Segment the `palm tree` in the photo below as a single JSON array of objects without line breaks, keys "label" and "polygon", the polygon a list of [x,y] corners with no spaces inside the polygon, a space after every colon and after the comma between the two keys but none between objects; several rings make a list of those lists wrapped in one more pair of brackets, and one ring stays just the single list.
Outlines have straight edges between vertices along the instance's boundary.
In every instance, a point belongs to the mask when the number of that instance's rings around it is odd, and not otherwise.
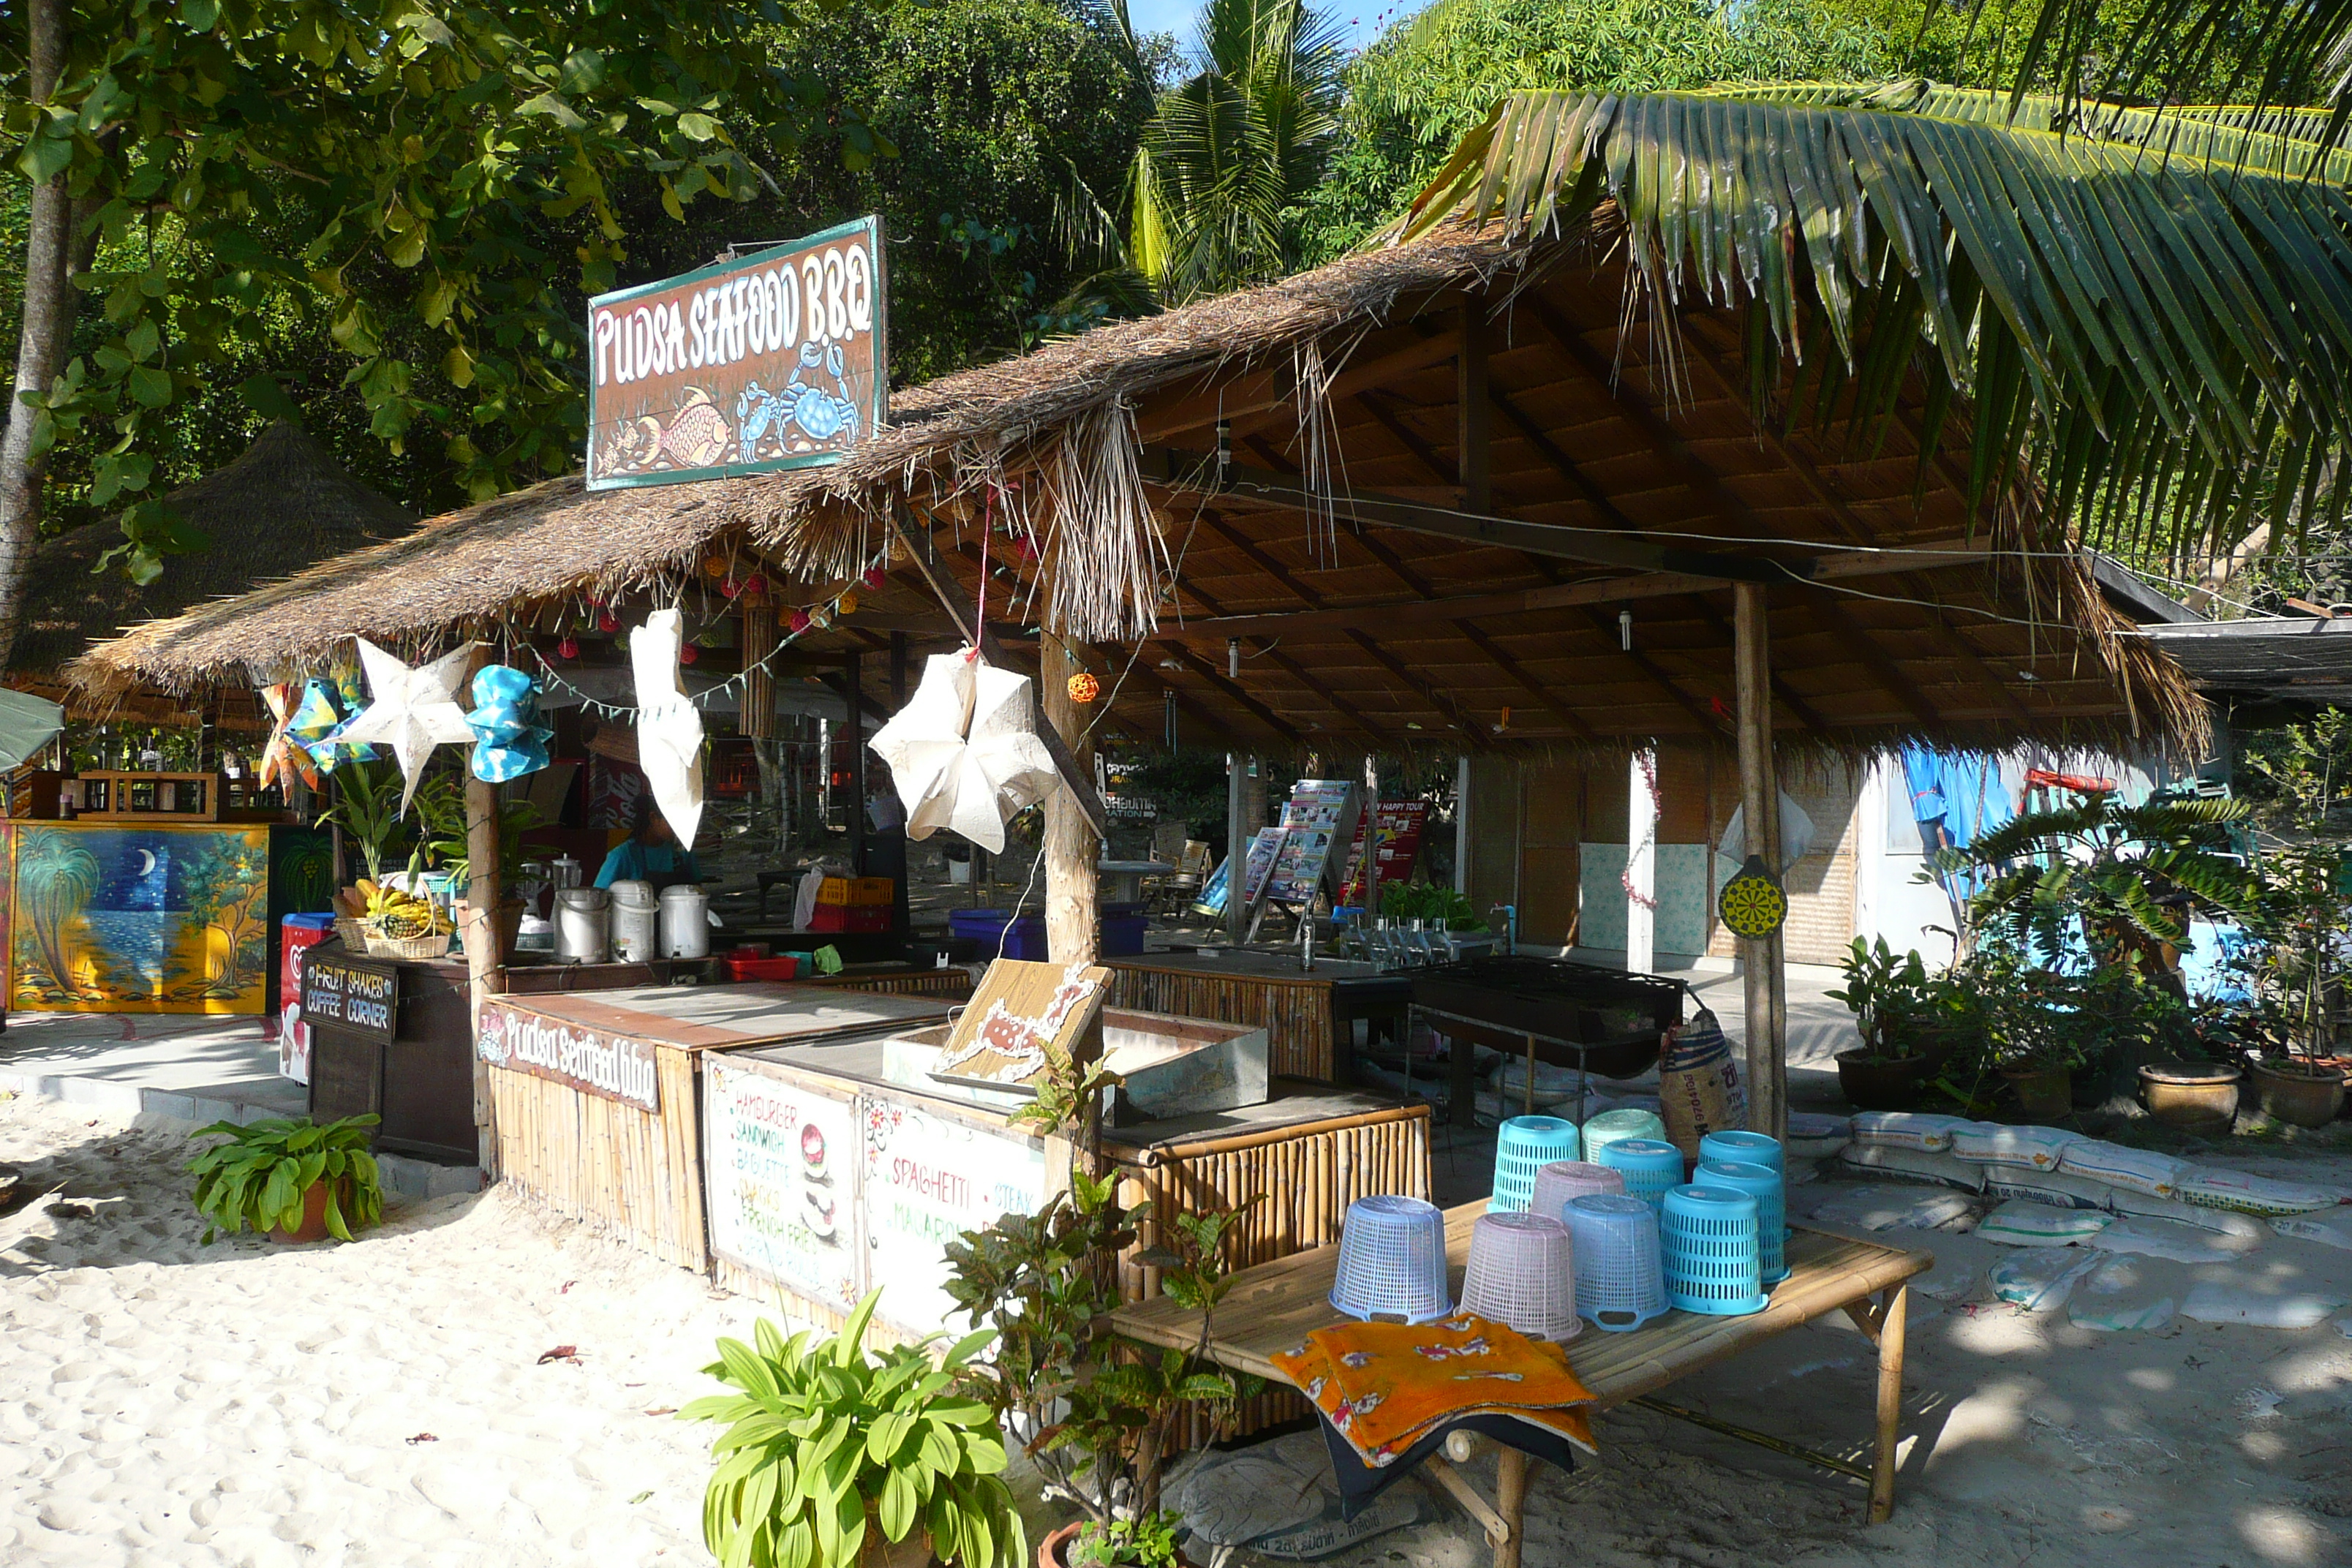
[{"label": "palm tree", "polygon": [[[1297,264],[1296,209],[1318,182],[1339,133],[1339,35],[1334,20],[1299,0],[1206,0],[1185,79],[1160,92],[1130,165],[1115,217],[1080,184],[1076,190],[1074,236],[1111,262],[1105,277],[1091,281],[1092,291],[1132,308],[1136,279],[1162,306],[1284,276]],[[1100,0],[1097,16],[1144,68],[1123,0]],[[1113,282],[1119,272],[1128,275],[1126,299]]]},{"label": "palm tree", "polygon": [[[2256,101],[2233,109],[2168,105],[2150,61],[2184,79],[2211,80],[2212,29],[2246,13],[2219,0],[2153,7],[2146,47],[2116,50],[2103,75],[2070,54],[2097,12],[2096,0],[2043,0],[2013,81],[2056,83],[2057,95],[1960,89],[1914,80],[1875,86],[1746,85],[1647,96],[1524,90],[1504,100],[1423,192],[1391,237],[1410,237],[1447,220],[1498,218],[1522,242],[1593,221],[1622,224],[1632,289],[1665,309],[1690,299],[1746,312],[1758,408],[1848,420],[1859,431],[1890,416],[1908,377],[1925,382],[1931,426],[1963,409],[1972,435],[1970,502],[2039,493],[2034,543],[2089,539],[2148,561],[2219,554],[2264,522],[2304,531],[2340,522],[2347,494],[2338,454],[2352,406],[2352,160],[2340,147],[2352,82],[2335,49],[2352,35],[2352,0],[2309,0],[2268,12],[2234,79]],[[2329,109],[2273,107],[2325,81]],[[1800,367],[1784,393],[1784,360]]]}]

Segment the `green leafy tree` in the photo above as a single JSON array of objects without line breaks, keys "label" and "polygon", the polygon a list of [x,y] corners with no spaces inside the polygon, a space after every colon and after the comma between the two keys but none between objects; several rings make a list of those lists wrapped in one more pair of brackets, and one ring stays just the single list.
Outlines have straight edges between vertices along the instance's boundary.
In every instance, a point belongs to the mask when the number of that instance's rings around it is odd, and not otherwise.
[{"label": "green leafy tree", "polygon": [[266,900],[268,879],[268,856],[266,833],[252,840],[243,834],[222,832],[198,836],[199,847],[183,870],[190,917],[208,932],[218,932],[226,952],[222,968],[213,969],[208,953],[198,988],[202,995],[234,998],[262,976],[266,963],[266,926],[257,909]]},{"label": "green leafy tree", "polygon": [[[0,658],[16,636],[26,561],[38,534],[47,456],[62,443],[92,451],[88,504],[123,507],[125,564],[151,580],[168,553],[203,544],[166,513],[158,456],[184,404],[209,388],[232,341],[283,312],[323,321],[378,438],[395,451],[429,437],[473,496],[569,467],[583,428],[577,292],[612,285],[627,239],[615,189],[637,179],[673,218],[704,196],[740,203],[764,187],[764,167],[822,127],[823,92],[758,58],[751,39],[787,15],[774,0],[750,5],[561,0],[499,6],[401,0],[99,0],[67,14],[63,0],[28,0],[0,46],[10,89],[0,109],[17,169],[30,181],[15,389],[0,454]],[[72,353],[83,298],[104,321],[95,347]],[[871,153],[862,123],[845,118],[836,130],[847,156]],[[260,413],[284,412],[265,384],[251,389]]]}]

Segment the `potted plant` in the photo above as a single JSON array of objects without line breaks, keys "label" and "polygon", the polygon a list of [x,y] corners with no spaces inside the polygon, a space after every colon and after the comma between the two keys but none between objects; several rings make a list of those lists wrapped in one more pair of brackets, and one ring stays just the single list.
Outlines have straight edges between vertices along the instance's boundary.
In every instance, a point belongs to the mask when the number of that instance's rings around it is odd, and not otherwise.
[{"label": "potted plant", "polygon": [[[469,829],[465,801],[463,771],[433,774],[420,786],[415,804],[424,826],[419,847],[462,897],[469,896],[472,885]],[[523,834],[541,822],[541,813],[529,800],[501,799],[499,805],[499,884],[500,898],[496,915],[499,953],[512,955],[526,904],[516,893],[526,858]]]},{"label": "potted plant", "polygon": [[1040,1542],[1039,1568],[1178,1568],[1181,1518],[1160,1509],[1161,1468],[1182,1420],[1199,1412],[1215,1432],[1228,1431],[1238,1402],[1256,1392],[1259,1381],[1210,1369],[1203,1360],[1210,1317],[1230,1284],[1221,1264],[1223,1239],[1239,1211],[1168,1215],[1156,1243],[1136,1259],[1160,1271],[1163,1292],[1203,1315],[1202,1342],[1191,1352],[1150,1350],[1097,1334],[1095,1319],[1116,1305],[1113,1259],[1151,1216],[1149,1205],[1125,1211],[1117,1204],[1118,1173],[1088,1174],[1087,1106],[1113,1078],[1097,1063],[1080,1070],[1057,1051],[1049,1064],[1036,1101],[1015,1118],[1048,1130],[1076,1134],[1067,1186],[1034,1214],[1010,1214],[949,1246],[949,1294],[973,1321],[997,1330],[996,1352],[988,1364],[970,1366],[965,1384],[1018,1436],[1045,1479],[1045,1495],[1075,1504],[1086,1516]]},{"label": "potted plant", "polygon": [[1932,1063],[1917,1045],[1914,1032],[1930,999],[1930,981],[1923,960],[1916,949],[1897,959],[1882,936],[1871,943],[1856,937],[1843,963],[1844,986],[1826,993],[1828,998],[1844,1003],[1853,1014],[1864,1045],[1835,1055],[1841,1089],[1849,1103],[1861,1110],[1902,1110],[1917,1105]]},{"label": "potted plant", "polygon": [[199,1130],[192,1138],[219,1137],[224,1141],[200,1151],[187,1164],[195,1177],[194,1205],[210,1222],[201,1240],[208,1246],[223,1232],[236,1236],[248,1225],[281,1242],[313,1242],[330,1236],[348,1242],[354,1228],[378,1222],[382,1207],[381,1174],[368,1144],[378,1118],[371,1113],[320,1125],[304,1119],[267,1119],[243,1124],[223,1121]]},{"label": "potted plant", "polygon": [[2265,1114],[2294,1125],[2315,1129],[2334,1120],[2343,1110],[2346,1089],[2344,1070],[2333,1061],[2334,1022],[2345,982],[2340,945],[2347,922],[2347,900],[2341,891],[2345,858],[2342,847],[2321,840],[2306,839],[2269,847],[2259,863],[2263,896],[2253,940],[2241,945],[2237,965],[2254,1000],[2249,1011],[2261,1048],[2249,1064],[2257,1101]]},{"label": "potted plant", "polygon": [[772,1322],[758,1322],[752,1346],[724,1337],[707,1373],[740,1391],[692,1400],[678,1418],[728,1423],[711,1449],[719,1461],[705,1490],[704,1536],[711,1553],[731,1568],[919,1568],[934,1561],[972,1568],[1014,1568],[1027,1556],[1026,1534],[1003,1478],[1007,1456],[990,1406],[958,1391],[974,1356],[995,1337],[986,1331],[968,1335],[935,1360],[931,1349],[944,1335],[873,1353],[863,1342],[879,1298],[878,1290],[864,1299],[837,1336],[814,1342],[806,1331],[786,1339]]},{"label": "potted plant", "polygon": [[2012,1092],[2023,1115],[2032,1121],[2055,1121],[2072,1112],[2072,1071],[2083,1060],[2082,991],[2070,978],[2047,971],[2018,965],[2011,969],[2008,984],[1983,993],[1988,1026],[1984,1041],[1990,1063]]}]

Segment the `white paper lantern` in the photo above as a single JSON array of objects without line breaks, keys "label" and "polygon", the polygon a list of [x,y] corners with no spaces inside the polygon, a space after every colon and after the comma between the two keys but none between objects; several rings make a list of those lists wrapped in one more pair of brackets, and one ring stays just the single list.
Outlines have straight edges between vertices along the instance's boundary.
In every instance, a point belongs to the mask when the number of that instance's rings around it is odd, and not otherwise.
[{"label": "white paper lantern", "polygon": [[703,807],[702,717],[685,691],[679,672],[678,652],[681,643],[681,614],[675,608],[653,612],[628,639],[637,708],[638,762],[658,806],[683,848],[693,845]]}]

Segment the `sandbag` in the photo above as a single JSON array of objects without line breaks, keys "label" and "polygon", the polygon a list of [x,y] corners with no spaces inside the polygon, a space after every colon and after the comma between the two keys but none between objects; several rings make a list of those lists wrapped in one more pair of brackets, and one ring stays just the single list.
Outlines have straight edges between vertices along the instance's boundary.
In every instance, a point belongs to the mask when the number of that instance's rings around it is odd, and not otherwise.
[{"label": "sandbag", "polygon": [[1848,1145],[1838,1156],[1841,1163],[1880,1176],[1944,1185],[1973,1193],[1984,1190],[1986,1168],[1946,1154],[1927,1152],[1909,1148],[1855,1143]]},{"label": "sandbag", "polygon": [[2261,1220],[2233,1211],[2194,1205],[2179,1200],[2155,1197],[2123,1187],[2110,1187],[2108,1206],[2118,1215],[2169,1219],[2251,1245],[2260,1243],[2270,1232]]},{"label": "sandbag", "polygon": [[2158,1331],[2169,1324],[2177,1310],[2176,1300],[2171,1295],[2151,1296],[2138,1267],[2126,1258],[2110,1256],[2079,1283],[2067,1310],[2073,1324],[2097,1331]]},{"label": "sandbag", "polygon": [[2043,1173],[2057,1170],[2063,1149],[2083,1135],[2050,1127],[1969,1121],[1952,1129],[1948,1152],[1955,1156],[1986,1164],[2028,1168]]},{"label": "sandbag", "polygon": [[1843,1187],[1812,1209],[1811,1219],[1823,1226],[1875,1232],[1899,1228],[1934,1229],[1967,1218],[1974,1210],[1969,1200],[1951,1191],[1884,1189],[1868,1186]]},{"label": "sandbag", "polygon": [[2293,1330],[2312,1328],[2347,1304],[2343,1297],[2306,1291],[2261,1292],[2240,1284],[2209,1280],[2194,1285],[2181,1309],[2182,1315],[2201,1321]]},{"label": "sandbag", "polygon": [[2131,1149],[2095,1139],[2080,1138],[2063,1147],[2057,1168],[2065,1174],[2100,1182],[2158,1197],[2175,1197],[2178,1180],[2191,1168],[2188,1162],[2150,1151]]},{"label": "sandbag", "polygon": [[2022,1199],[2063,1208],[2077,1208],[2105,1211],[2110,1209],[2113,1190],[2105,1184],[2067,1175],[2064,1172],[2042,1172],[2017,1166],[1983,1165],[1985,1194],[2005,1199]]},{"label": "sandbag", "polygon": [[1980,1221],[1974,1233],[1982,1239],[2021,1247],[2063,1247],[2086,1241],[2114,1222],[2114,1216],[2099,1210],[2063,1208],[2024,1200],[2014,1200],[2002,1204]]},{"label": "sandbag", "polygon": [[2330,1189],[2282,1181],[2223,1168],[2193,1166],[2176,1183],[2177,1196],[2192,1205],[2267,1216],[2310,1212],[2335,1206],[2338,1195]]},{"label": "sandbag", "polygon": [[2281,1236],[2314,1242],[2352,1251],[2352,1209],[2339,1209],[2334,1212],[2277,1216],[2269,1221],[2272,1229]]},{"label": "sandbag", "polygon": [[1747,1106],[1738,1067],[1713,1011],[1701,1006],[1692,1022],[1667,1032],[1660,1060],[1659,1109],[1669,1139],[1689,1161],[1698,1157],[1702,1139],[1708,1133],[1746,1128]]},{"label": "sandbag", "polygon": [[2149,1218],[2120,1218],[2086,1240],[2086,1245],[2104,1251],[2147,1256],[2189,1264],[2208,1264],[2231,1261],[2241,1255],[2241,1250],[2220,1245],[2221,1238],[2212,1233],[2168,1220]]},{"label": "sandbag", "polygon": [[2103,1254],[2080,1256],[2059,1249],[2018,1251],[1993,1266],[1988,1277],[1999,1300],[2023,1307],[2029,1311],[2053,1311],[2064,1307],[2077,1283],[2105,1261]]},{"label": "sandbag", "polygon": [[1851,1132],[1854,1142],[1874,1146],[1908,1148],[1930,1152],[1949,1152],[1954,1130],[1968,1123],[1965,1118],[1930,1113],[1910,1112],[1863,1111],[1851,1117]]}]

